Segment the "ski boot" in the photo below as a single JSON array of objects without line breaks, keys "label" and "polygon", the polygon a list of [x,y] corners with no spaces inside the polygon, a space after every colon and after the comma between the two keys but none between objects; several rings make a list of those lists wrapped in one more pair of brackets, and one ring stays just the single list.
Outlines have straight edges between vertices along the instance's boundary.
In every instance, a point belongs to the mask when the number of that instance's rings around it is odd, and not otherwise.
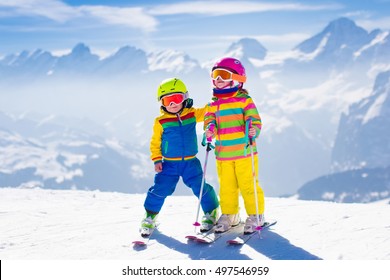
[{"label": "ski boot", "polygon": [[141,225],[140,232],[142,237],[146,237],[150,236],[156,227],[157,225],[156,221],[158,213],[152,213],[147,211],[144,219],[142,220]]},{"label": "ski boot", "polygon": [[224,232],[228,230],[232,227],[237,226],[240,222],[240,217],[238,213],[236,214],[222,214],[218,220],[215,231],[216,233],[220,233]]},{"label": "ski boot", "polygon": [[258,223],[256,215],[249,215],[246,220],[245,223],[244,230],[244,234],[250,234],[257,230],[258,226],[262,226],[264,223],[264,216],[265,215],[262,214],[258,215],[259,219],[259,225]]},{"label": "ski boot", "polygon": [[206,232],[212,229],[212,227],[216,224],[218,213],[218,207],[210,212],[206,212],[202,219],[200,230],[202,232]]}]

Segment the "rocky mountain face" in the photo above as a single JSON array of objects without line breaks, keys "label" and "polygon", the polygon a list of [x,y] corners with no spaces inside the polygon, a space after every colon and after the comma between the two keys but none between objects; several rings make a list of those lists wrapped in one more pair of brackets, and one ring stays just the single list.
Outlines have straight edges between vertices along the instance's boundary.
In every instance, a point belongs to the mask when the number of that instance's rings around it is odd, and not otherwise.
[{"label": "rocky mountain face", "polygon": [[370,202],[390,197],[390,135],[386,132],[390,130],[390,70],[379,74],[376,79],[372,95],[350,106],[349,112],[341,116],[334,147],[332,151],[332,174],[324,176],[307,183],[299,189],[298,194],[300,199],[311,199],[326,200],[344,202]]},{"label": "rocky mountain face", "polygon": [[374,86],[372,95],[350,106],[349,111],[341,116],[334,148],[332,152],[332,166],[334,171],[340,171],[365,167],[369,167],[373,168],[390,166],[390,134],[385,132],[390,130],[390,71],[386,71],[378,75]]}]

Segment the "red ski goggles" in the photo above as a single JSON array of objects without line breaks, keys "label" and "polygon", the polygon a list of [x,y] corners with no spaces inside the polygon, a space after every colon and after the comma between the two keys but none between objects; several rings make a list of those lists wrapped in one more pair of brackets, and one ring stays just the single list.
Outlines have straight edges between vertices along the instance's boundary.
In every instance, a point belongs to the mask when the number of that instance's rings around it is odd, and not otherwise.
[{"label": "red ski goggles", "polygon": [[246,77],[234,73],[228,70],[220,68],[219,68],[212,70],[211,76],[213,80],[216,80],[218,77],[224,81],[231,81],[233,80],[244,83],[246,81]]},{"label": "red ski goggles", "polygon": [[172,104],[172,103],[177,105],[182,103],[183,102],[184,102],[186,95],[182,93],[174,93],[162,97],[161,100],[163,106],[166,107]]}]

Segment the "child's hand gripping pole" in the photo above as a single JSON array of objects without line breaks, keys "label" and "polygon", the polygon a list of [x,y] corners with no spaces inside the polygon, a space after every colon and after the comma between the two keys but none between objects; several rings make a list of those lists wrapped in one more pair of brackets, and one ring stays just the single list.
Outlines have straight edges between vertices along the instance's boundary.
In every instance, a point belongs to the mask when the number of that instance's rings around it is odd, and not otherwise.
[{"label": "child's hand gripping pole", "polygon": [[[207,148],[206,150],[210,151],[212,148],[211,141],[212,143],[212,136],[206,138],[207,142]],[[214,133],[214,129],[215,127],[214,123],[210,123],[207,128],[207,130],[208,130]]]},{"label": "child's hand gripping pole", "polygon": [[[212,137],[208,137],[206,138],[207,140],[206,153],[204,165],[203,170],[203,174],[200,192],[199,194],[197,212],[195,221],[193,225],[195,226],[195,233],[196,231],[196,227],[200,226],[200,224],[198,221],[200,209],[201,201],[203,194],[203,190],[205,182],[206,173],[208,158],[209,151],[212,150],[213,146],[211,145],[212,139]],[[207,128],[207,130],[214,131],[215,126],[212,122]]]},{"label": "child's hand gripping pole", "polygon": [[255,229],[256,230],[260,233],[261,228],[260,223],[258,205],[258,196],[257,192],[256,175],[255,164],[254,160],[253,141],[253,135],[252,137],[249,133],[249,130],[252,126],[252,118],[249,118],[246,124],[246,132],[248,133],[250,149],[252,165],[252,173],[254,185],[255,204],[256,208],[256,213],[257,225]]}]

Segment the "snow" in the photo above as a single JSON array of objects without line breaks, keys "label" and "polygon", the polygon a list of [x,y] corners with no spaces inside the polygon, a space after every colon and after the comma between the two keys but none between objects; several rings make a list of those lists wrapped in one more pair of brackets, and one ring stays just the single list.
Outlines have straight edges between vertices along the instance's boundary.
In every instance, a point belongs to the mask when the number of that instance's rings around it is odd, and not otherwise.
[{"label": "snow", "polygon": [[56,160],[58,156],[62,156],[66,167],[70,167],[76,164],[80,164],[85,162],[85,155],[79,155],[63,152],[61,154],[49,148],[45,149],[40,146],[24,145],[23,142],[19,141],[23,145],[11,145],[0,148],[1,157],[0,158],[0,165],[1,163],[0,171],[7,174],[17,171],[32,168],[36,169],[35,174],[45,179],[55,178],[56,181],[60,183],[64,181],[64,179],[69,180],[76,176],[82,176],[82,169],[69,170],[62,165]]},{"label": "snow", "polygon": [[189,58],[184,52],[169,49],[168,50],[160,51],[149,54],[148,57],[149,70],[152,71],[164,70],[164,68],[167,72],[188,73],[196,67],[198,63],[194,60]]},{"label": "snow", "polygon": [[[242,247],[228,247],[225,242],[238,232],[229,233],[213,244],[209,245],[187,243],[185,235],[195,232],[192,224],[195,220],[197,201],[194,196],[172,196],[167,198],[159,217],[160,226],[147,248],[133,248],[132,241],[140,239],[138,228],[144,213],[143,205],[145,194],[127,194],[92,191],[0,188],[0,259],[15,260],[319,260],[390,260],[390,205],[388,200],[371,204],[342,204],[314,201],[301,201],[290,198],[266,198],[266,218],[277,220],[277,224],[261,233],[261,239],[255,237]],[[245,218],[243,208],[240,215]]]},{"label": "snow", "polygon": [[[296,89],[289,89],[289,94],[269,101],[267,102],[274,106],[278,106],[283,109],[283,111],[289,114],[295,114],[306,111],[318,111],[326,108],[329,110],[334,110],[333,113],[334,118],[333,122],[338,122],[340,112],[346,111],[349,105],[370,95],[372,88],[360,86],[362,87],[357,88],[347,80],[347,78],[342,74],[336,74],[331,76],[326,80],[311,87]],[[276,89],[281,89],[281,87]]]},{"label": "snow", "polygon": [[387,36],[389,35],[389,31],[385,32],[382,32],[377,35],[372,41],[365,45],[360,49],[354,53],[354,57],[356,58],[362,55],[362,54],[365,50],[369,49],[377,44],[384,44]]},{"label": "snow", "polygon": [[318,46],[313,52],[309,53],[301,53],[301,55],[300,59],[303,61],[307,61],[314,60],[318,55],[324,51],[327,44],[331,35],[330,33],[327,33],[322,39]]},{"label": "snow", "polygon": [[362,124],[366,124],[367,123],[371,120],[379,116],[380,116],[380,112],[383,106],[383,103],[386,101],[387,95],[388,94],[384,93],[379,96],[370,107],[367,112],[367,113],[364,117]]},{"label": "snow", "polygon": [[[293,125],[293,124],[290,120],[285,117],[275,117],[271,115],[265,113],[263,114],[262,115],[262,120],[269,125],[265,126],[267,127],[262,128],[264,132],[262,133],[265,133],[269,131],[272,131],[278,134],[282,133],[285,129]],[[269,135],[273,136],[272,135],[271,132]]]}]

